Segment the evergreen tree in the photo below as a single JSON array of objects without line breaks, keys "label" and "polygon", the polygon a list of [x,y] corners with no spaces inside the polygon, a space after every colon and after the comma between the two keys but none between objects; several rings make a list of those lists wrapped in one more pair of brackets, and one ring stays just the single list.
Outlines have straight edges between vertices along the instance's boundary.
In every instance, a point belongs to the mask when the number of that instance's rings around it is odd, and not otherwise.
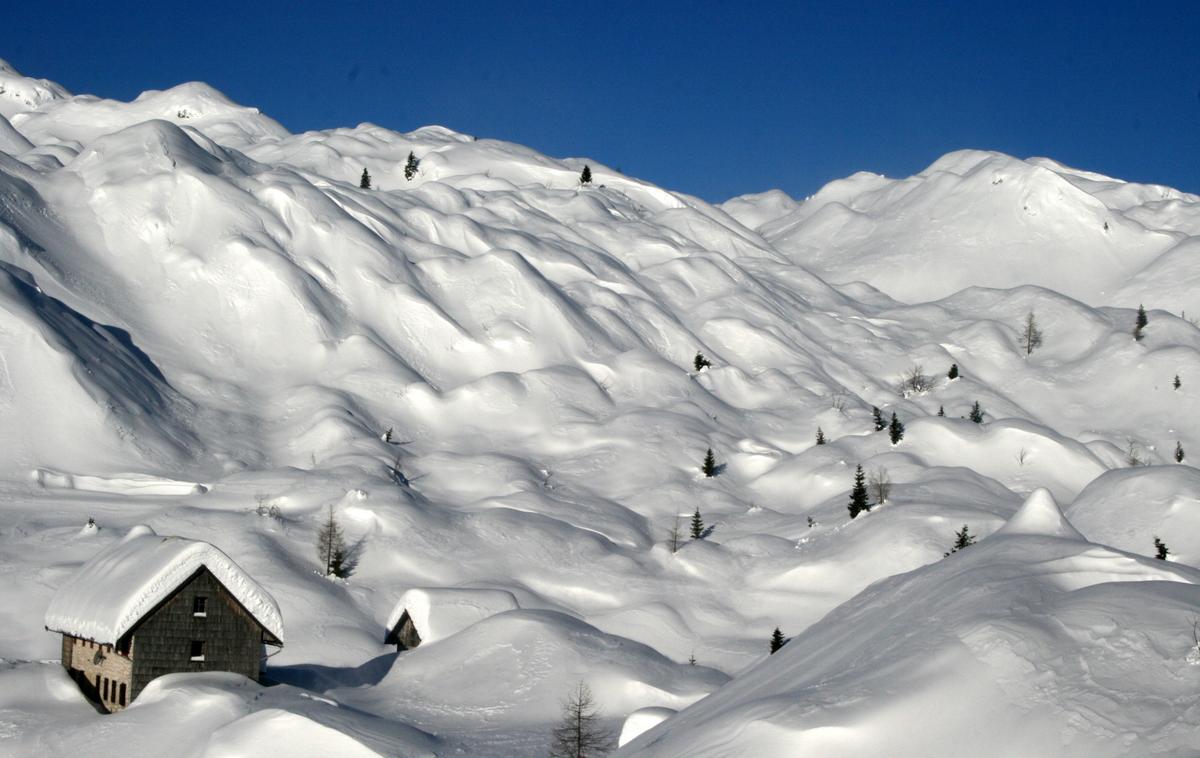
[{"label": "evergreen tree", "polygon": [[943,417],[945,416],[944,407],[940,405],[937,414],[938,417]]},{"label": "evergreen tree", "polygon": [[1137,313],[1133,335],[1137,341],[1142,340],[1144,336],[1143,331],[1149,322],[1144,308],[1140,303]]},{"label": "evergreen tree", "polygon": [[371,189],[371,178],[366,168],[364,168],[360,180],[360,188],[365,189]]},{"label": "evergreen tree", "polygon": [[859,513],[870,510],[870,501],[865,481],[865,475],[861,465],[857,465],[856,470],[854,484],[852,489],[848,506],[848,510],[852,519],[856,518]]},{"label": "evergreen tree", "polygon": [[816,445],[826,445],[826,439],[821,428],[818,427],[816,435]]},{"label": "evergreen tree", "polygon": [[1178,390],[1181,386],[1181,381],[1179,376],[1175,375],[1174,379],[1173,384],[1174,389]]},{"label": "evergreen tree", "polygon": [[416,174],[419,168],[419,162],[412,151],[409,152],[404,169],[404,175],[407,180],[411,181]]},{"label": "evergreen tree", "polygon": [[903,439],[905,429],[903,424],[899,421],[895,412],[893,412],[889,428],[889,434],[891,442],[894,445]]},{"label": "evergreen tree", "polygon": [[318,555],[323,565],[326,576],[344,577],[344,564],[346,547],[343,532],[335,517],[332,504],[328,512],[328,516],[318,533]]},{"label": "evergreen tree", "polygon": [[1174,458],[1177,463],[1182,463],[1185,458],[1185,454],[1181,442],[1177,441],[1177,443],[1174,454]]},{"label": "evergreen tree", "polygon": [[776,627],[772,634],[769,646],[770,654],[774,654],[786,644],[788,640],[783,635],[779,627]]},{"label": "evergreen tree", "polygon": [[695,372],[698,372],[711,366],[711,362],[698,350],[693,362]]},{"label": "evergreen tree", "polygon": [[968,526],[964,524],[963,529],[955,534],[955,542],[951,550],[943,555],[946,557],[965,548],[975,544],[975,537],[969,534]]},{"label": "evergreen tree", "polygon": [[716,463],[715,456],[711,448],[708,448],[702,466],[702,471],[707,478],[713,478],[716,474]]},{"label": "evergreen tree", "polygon": [[612,741],[609,734],[601,727],[593,695],[585,683],[580,682],[563,704],[562,718],[552,733],[551,749],[549,754],[551,758],[597,758],[612,750]]},{"label": "evergreen tree", "polygon": [[1027,356],[1031,354],[1033,350],[1042,345],[1043,335],[1039,328],[1037,327],[1034,313],[1030,311],[1027,316],[1024,326],[1018,340],[1019,344],[1026,352]]},{"label": "evergreen tree", "polygon": [[877,406],[872,408],[874,427],[874,431],[881,431],[887,427],[882,417],[880,409]]},{"label": "evergreen tree", "polygon": [[979,424],[983,422],[983,411],[979,402],[980,401],[975,401],[969,413],[968,418],[973,422]]},{"label": "evergreen tree", "polygon": [[695,540],[704,538],[704,523],[699,508],[697,507],[694,512],[691,522],[691,538]]},{"label": "evergreen tree", "polygon": [[592,173],[589,165],[585,165],[581,173],[580,180],[581,184],[590,184],[592,181]]},{"label": "evergreen tree", "polygon": [[949,380],[954,380],[959,378],[959,370],[957,364],[953,363],[950,368],[947,375]]},{"label": "evergreen tree", "polygon": [[1169,554],[1169,550],[1159,537],[1155,536],[1154,539],[1154,546],[1156,549],[1156,558],[1162,560],[1166,560]]}]

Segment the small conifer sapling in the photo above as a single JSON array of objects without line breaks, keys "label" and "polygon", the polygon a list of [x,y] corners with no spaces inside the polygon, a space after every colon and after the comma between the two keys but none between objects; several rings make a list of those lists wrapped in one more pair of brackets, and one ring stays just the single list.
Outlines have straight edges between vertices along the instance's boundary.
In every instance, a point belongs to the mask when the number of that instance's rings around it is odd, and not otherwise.
[{"label": "small conifer sapling", "polygon": [[856,468],[854,483],[851,492],[848,508],[851,519],[856,518],[861,512],[869,511],[871,506],[866,484],[864,471],[860,463]]},{"label": "small conifer sapling", "polygon": [[783,635],[779,627],[776,627],[772,633],[769,646],[770,654],[773,654],[782,648],[788,641]]},{"label": "small conifer sapling", "polygon": [[1178,390],[1181,386],[1181,381],[1179,376],[1175,375],[1173,383],[1174,390]]},{"label": "small conifer sapling", "polygon": [[975,401],[968,415],[969,420],[977,424],[982,423],[984,416],[983,411],[979,402],[980,401]]},{"label": "small conifer sapling", "polygon": [[585,165],[581,173],[580,178],[580,183],[586,185],[592,183],[592,173],[589,165]]},{"label": "small conifer sapling", "polygon": [[1185,454],[1181,442],[1177,441],[1177,444],[1174,453],[1174,458],[1177,463],[1182,463],[1185,458]]},{"label": "small conifer sapling", "polygon": [[360,188],[365,189],[371,189],[371,178],[366,168],[364,168],[360,179]]},{"label": "small conifer sapling", "polygon": [[872,409],[874,428],[875,431],[881,431],[885,429],[886,425],[882,417],[881,410],[877,407],[873,407]]},{"label": "small conifer sapling", "polygon": [[955,534],[955,542],[950,552],[944,553],[944,557],[948,557],[949,555],[957,552],[975,544],[975,537],[969,533],[968,526],[964,524],[962,529]]},{"label": "small conifer sapling", "polygon": [[953,363],[950,368],[947,374],[948,379],[953,380],[959,378],[959,370],[957,364]]},{"label": "small conifer sapling", "polygon": [[892,445],[898,444],[903,439],[905,430],[904,425],[899,420],[895,412],[893,412],[889,426],[889,435]]},{"label": "small conifer sapling", "polygon": [[715,456],[711,448],[708,448],[702,465],[702,471],[707,478],[711,478],[715,476],[717,467]]},{"label": "small conifer sapling", "polygon": [[819,426],[816,433],[815,445],[826,445],[826,439],[821,428]]},{"label": "small conifer sapling", "polygon": [[1160,560],[1166,560],[1169,554],[1169,550],[1163,541],[1159,537],[1155,536],[1154,539],[1154,546],[1156,550],[1156,554],[1155,557]]},{"label": "small conifer sapling", "polygon": [[414,153],[410,150],[404,169],[404,175],[407,180],[411,181],[418,171],[419,167],[419,160],[415,157]]},{"label": "small conifer sapling", "polygon": [[945,415],[944,407],[940,405],[938,411],[936,415],[939,417],[944,417]]},{"label": "small conifer sapling", "polygon": [[695,510],[691,520],[691,537],[693,540],[704,539],[704,523],[698,506]]},{"label": "small conifer sapling", "polygon": [[693,362],[694,369],[697,373],[705,369],[711,367],[711,362],[698,350]]},{"label": "small conifer sapling", "polygon": [[1148,324],[1148,318],[1146,313],[1144,307],[1140,304],[1137,312],[1133,334],[1135,340],[1140,341],[1143,339],[1144,335],[1143,330]]}]

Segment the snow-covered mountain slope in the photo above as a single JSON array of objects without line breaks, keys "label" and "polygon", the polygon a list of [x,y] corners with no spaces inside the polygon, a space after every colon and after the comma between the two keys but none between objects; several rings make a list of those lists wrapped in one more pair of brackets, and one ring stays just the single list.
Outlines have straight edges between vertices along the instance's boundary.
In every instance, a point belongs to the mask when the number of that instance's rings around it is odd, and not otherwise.
[{"label": "snow-covered mountain slope", "polygon": [[[1194,198],[994,154],[950,154],[926,174],[899,182],[858,174],[799,204],[776,192],[715,205],[619,174],[589,159],[553,159],[526,148],[429,126],[406,134],[371,125],[295,135],[204,85],[187,84],[124,103],[61,93],[17,107],[0,127],[0,555],[0,684],[29,689],[1,711],[0,752],[71,753],[62,724],[119,735],[195,696],[213,713],[210,730],[162,726],[154,738],[196,745],[195,755],[230,755],[295,728],[318,745],[333,722],[382,755],[394,728],[394,753],[517,755],[543,753],[563,695],[582,679],[592,687],[605,724],[614,730],[631,711],[660,715],[736,685],[762,658],[773,627],[799,634],[877,581],[908,572],[937,571],[959,527],[990,535],[1040,486],[1071,508],[1087,538],[1149,556],[1159,535],[1183,563],[1197,560],[1188,506],[1200,500],[1200,482],[1172,459],[1176,444],[1199,455],[1200,330],[1172,313],[1194,270],[1174,247],[1197,230]],[[270,713],[218,680],[170,679],[159,698],[107,718],[89,713],[52,665],[60,647],[40,623],[54,593],[84,563],[139,524],[215,544],[279,603],[287,645],[268,662]],[[1021,254],[1057,277],[1068,261],[1099,283],[1134,284],[1167,254],[1176,284],[1155,291],[1143,340],[1132,339],[1136,303],[1020,276],[1019,260],[953,270],[933,301],[904,303],[890,286],[891,260],[870,250],[950,230],[981,250],[997,233],[1025,235]],[[399,600],[418,587],[429,604],[448,587],[495,591],[515,602],[400,656],[382,641]],[[1090,211],[1055,218],[1052,236],[1012,228],[986,210],[1017,185],[1042,193],[1042,219],[1068,205]],[[347,534],[350,576],[340,581],[318,574],[315,533],[331,508]],[[883,504],[851,522],[846,506],[856,464],[892,483]],[[867,246],[814,221],[839,205],[871,218]],[[1092,261],[1078,244],[1097,220],[1125,242]],[[1057,554],[1029,549],[1005,569],[1034,583]],[[872,406],[908,425],[898,445],[873,428]],[[1033,311],[1045,338],[1031,355],[1020,346],[1020,328]],[[1047,697],[1082,684],[1045,662]],[[842,278],[821,263],[836,249],[861,268]],[[1152,506],[1106,531],[1099,527],[1134,507],[1143,484]],[[1073,656],[1068,634],[1030,656]],[[921,365],[929,386],[904,393],[899,384]],[[686,539],[695,508],[709,530],[703,540]],[[1121,590],[1119,614],[1136,614],[1142,603]],[[707,448],[717,455],[716,477],[699,472]],[[342,707],[348,721],[324,721],[317,711]],[[410,180],[403,171],[410,152],[420,163]],[[1008,171],[1003,191],[986,176]],[[978,401],[983,423],[964,418]],[[595,183],[578,183],[585,162]],[[713,365],[693,368],[699,350]]]},{"label": "snow-covered mountain slope", "polygon": [[1200,751],[1200,710],[1195,706],[1200,667],[1185,662],[1194,645],[1185,627],[1200,597],[1200,571],[1087,543],[1063,517],[1048,492],[1039,489],[997,534],[942,561],[877,583],[789,641],[779,652],[745,671],[724,688],[625,745],[618,755],[659,756],[916,756],[953,755],[1040,757],[1190,755]]},{"label": "snow-covered mountain slope", "polygon": [[899,180],[863,173],[831,183],[790,211],[782,214],[779,199],[769,194],[733,199],[723,206],[749,223],[790,258],[834,282],[865,281],[902,301],[917,302],[937,299],[969,286],[1012,287],[1024,284],[1040,285],[1095,305],[1137,306],[1138,302],[1167,310],[1200,312],[1200,287],[1188,251],[1195,249],[1200,198],[1165,187],[1131,184],[1092,173],[1076,171],[1046,159],[1020,160],[997,153],[969,150],[946,155],[915,176]]}]

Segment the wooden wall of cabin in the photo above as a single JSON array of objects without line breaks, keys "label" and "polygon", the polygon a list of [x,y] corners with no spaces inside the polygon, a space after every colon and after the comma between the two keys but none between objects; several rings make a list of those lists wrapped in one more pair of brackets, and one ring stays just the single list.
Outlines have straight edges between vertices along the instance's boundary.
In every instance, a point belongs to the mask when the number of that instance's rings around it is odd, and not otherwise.
[{"label": "wooden wall of cabin", "polygon": [[[179,672],[224,671],[239,673],[253,679],[258,679],[263,652],[262,628],[207,569],[201,569],[169,598],[148,614],[133,631],[133,698],[153,679],[166,674]],[[196,641],[203,644],[203,660],[194,660],[191,648]],[[197,597],[206,598],[204,615],[195,611]]]}]

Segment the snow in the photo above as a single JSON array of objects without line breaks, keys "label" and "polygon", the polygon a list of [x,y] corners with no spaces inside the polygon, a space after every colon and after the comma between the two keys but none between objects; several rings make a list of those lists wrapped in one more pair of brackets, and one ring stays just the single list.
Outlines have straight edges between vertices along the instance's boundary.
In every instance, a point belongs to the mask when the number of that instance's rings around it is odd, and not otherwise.
[{"label": "snow", "polygon": [[159,536],[149,526],[140,525],[134,527],[122,538],[96,554],[55,594],[45,614],[46,629],[106,644],[114,644],[201,567],[206,568],[262,626],[279,640],[283,640],[282,618],[277,603],[264,589],[216,547],[205,542],[172,536]]},{"label": "snow", "polygon": [[[1200,417],[1200,270],[1193,261],[1200,230],[1200,198],[1158,185],[1129,183],[1048,160],[960,150],[910,178],[854,173],[800,201],[773,190],[713,205],[618,172],[589,157],[563,158],[433,125],[402,133],[373,123],[295,134],[204,84],[182,84],[123,102],[70,92],[4,68],[0,129],[0,733],[0,754],[258,754],[263,743],[336,754],[544,755],[567,692],[586,682],[613,737],[628,726],[626,754],[949,755],[977,745],[981,755],[1193,755],[1199,703],[1190,619],[1200,615],[1193,565],[1200,563],[1200,434],[1188,420]],[[267,688],[237,677],[174,675],[157,680],[122,714],[97,715],[58,665],[59,643],[39,614],[110,639],[194,562],[254,578],[229,588],[288,624],[288,644],[266,662]],[[346,534],[346,578],[324,577],[315,553],[316,532],[331,508]],[[851,521],[845,505],[856,464],[893,482],[886,501]],[[399,653],[382,638],[407,607],[427,644]],[[872,405],[907,424],[902,442],[872,431]],[[1046,339],[1031,355],[1019,347],[1018,328],[1033,311]],[[935,381],[926,392],[904,395],[898,382],[918,364]],[[964,523],[980,542],[944,559]],[[703,541],[686,538],[694,508],[712,530]],[[766,643],[777,625],[793,642],[769,658]],[[119,538],[140,523],[177,538]],[[1131,336],[1137,304],[1150,314],[1143,341]],[[709,479],[698,468],[710,446],[721,469]],[[1153,560],[1156,535],[1171,548],[1168,561]],[[147,544],[143,565],[116,559]],[[72,595],[73,577],[104,592]],[[421,161],[411,181],[403,173],[410,151]],[[695,373],[697,350],[714,365]],[[979,401],[984,423],[964,418]]]},{"label": "snow", "polygon": [[490,616],[520,607],[511,591],[462,588],[411,588],[402,594],[388,618],[386,629],[391,631],[398,623],[406,611],[414,624],[423,644],[434,642],[454,634],[469,626]]}]

